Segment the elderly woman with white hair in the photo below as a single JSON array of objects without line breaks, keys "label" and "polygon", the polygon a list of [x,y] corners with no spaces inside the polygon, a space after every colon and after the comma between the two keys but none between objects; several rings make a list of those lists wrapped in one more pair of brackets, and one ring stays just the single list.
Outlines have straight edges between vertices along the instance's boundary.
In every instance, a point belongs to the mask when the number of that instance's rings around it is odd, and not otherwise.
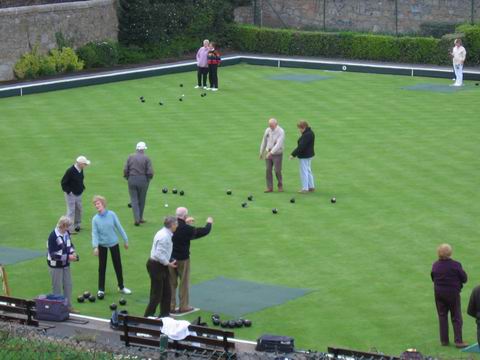
[{"label": "elderly woman with white hair", "polygon": [[52,293],[55,295],[63,295],[68,301],[69,310],[73,312],[71,301],[72,289],[72,281],[70,269],[70,262],[78,261],[78,256],[76,253],[75,248],[71,240],[69,229],[72,225],[72,220],[66,216],[61,216],[55,229],[49,235],[47,243],[48,248],[47,257],[47,263],[49,267],[52,284]]},{"label": "elderly woman with white hair", "polygon": [[463,321],[461,311],[461,303],[460,294],[463,284],[467,282],[467,274],[463,269],[461,263],[452,259],[452,247],[448,244],[441,244],[437,250],[438,260],[432,265],[431,277],[434,284],[434,290],[435,300],[439,321],[440,338],[442,346],[449,346],[448,323],[448,313],[450,312],[454,333],[454,340],[457,348],[462,348],[468,345],[462,341],[462,329]]}]

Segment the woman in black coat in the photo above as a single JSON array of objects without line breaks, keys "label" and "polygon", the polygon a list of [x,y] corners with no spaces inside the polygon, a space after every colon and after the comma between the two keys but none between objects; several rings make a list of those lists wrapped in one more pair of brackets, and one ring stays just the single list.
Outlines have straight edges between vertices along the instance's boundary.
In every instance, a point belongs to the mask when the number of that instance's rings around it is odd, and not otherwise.
[{"label": "woman in black coat", "polygon": [[314,179],[311,167],[311,161],[315,154],[314,149],[315,136],[314,133],[306,121],[300,121],[297,126],[301,134],[300,138],[298,140],[297,148],[291,153],[290,158],[298,157],[300,166],[300,176],[302,185],[302,189],[298,193],[306,193],[315,191]]}]

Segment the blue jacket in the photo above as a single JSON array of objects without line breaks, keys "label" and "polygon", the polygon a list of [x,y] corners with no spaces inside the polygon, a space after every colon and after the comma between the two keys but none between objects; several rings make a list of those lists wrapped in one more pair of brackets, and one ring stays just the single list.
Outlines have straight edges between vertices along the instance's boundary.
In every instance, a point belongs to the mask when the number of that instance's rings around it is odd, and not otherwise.
[{"label": "blue jacket", "polygon": [[62,236],[56,227],[49,236],[47,243],[48,248],[47,257],[47,263],[49,267],[56,268],[63,268],[69,266],[69,261],[68,256],[74,253],[75,249],[70,237],[70,233],[68,231]]}]

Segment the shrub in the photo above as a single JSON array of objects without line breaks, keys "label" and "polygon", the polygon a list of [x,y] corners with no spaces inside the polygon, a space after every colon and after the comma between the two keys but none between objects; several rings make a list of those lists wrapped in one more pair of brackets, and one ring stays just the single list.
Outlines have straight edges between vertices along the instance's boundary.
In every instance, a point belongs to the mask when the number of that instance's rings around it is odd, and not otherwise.
[{"label": "shrub", "polygon": [[90,42],[76,50],[79,58],[84,61],[86,68],[109,67],[119,64],[119,53],[118,44],[111,41],[103,41],[101,42]]},{"label": "shrub", "polygon": [[120,0],[118,9],[119,23],[119,40],[121,44],[126,45],[149,46],[163,44],[173,41],[178,37],[198,37],[203,38],[210,35],[214,35],[217,41],[222,38],[229,25],[233,22],[233,3],[237,4],[239,0],[193,0],[183,1],[161,0]]},{"label": "shrub", "polygon": [[15,76],[19,79],[34,79],[41,76],[49,76],[61,73],[76,71],[83,69],[83,62],[79,60],[74,51],[70,48],[64,48],[61,50],[52,50],[49,55],[40,54],[38,50],[38,46],[35,46],[32,52],[24,54],[16,64],[14,68]]},{"label": "shrub", "polygon": [[[470,25],[466,24],[457,27],[456,32],[462,34],[461,38],[467,51],[467,56],[466,63],[469,65],[480,65],[480,25]],[[453,44],[450,46],[453,47]]]},{"label": "shrub", "polygon": [[427,37],[431,36],[436,38],[440,38],[447,34],[454,33],[456,28],[457,24],[453,23],[437,22],[430,21],[432,22],[425,22],[420,24],[420,34]]},{"label": "shrub", "polygon": [[251,26],[235,25],[230,31],[230,41],[233,48],[242,51],[258,53],[266,53],[305,56],[317,56],[334,57],[350,59],[419,63],[445,64],[449,62],[448,54],[441,45],[441,40],[428,37],[400,37],[347,32],[343,33],[316,32],[259,28]]},{"label": "shrub", "polygon": [[73,49],[65,47],[60,50],[54,49],[50,51],[51,56],[50,57],[54,59],[55,68],[57,73],[63,73],[77,71],[83,69],[84,65],[83,61],[79,59],[77,55]]},{"label": "shrub", "polygon": [[16,64],[15,63],[14,70],[15,76],[19,79],[33,79],[39,77],[40,70],[44,61],[45,55],[39,54],[38,50],[38,46],[35,46],[32,51],[32,52],[24,54]]}]

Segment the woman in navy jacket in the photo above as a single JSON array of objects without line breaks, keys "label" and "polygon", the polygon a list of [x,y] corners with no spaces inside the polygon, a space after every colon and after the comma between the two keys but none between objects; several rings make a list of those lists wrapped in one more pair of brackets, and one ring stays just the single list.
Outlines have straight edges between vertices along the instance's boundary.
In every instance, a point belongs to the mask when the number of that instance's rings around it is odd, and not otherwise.
[{"label": "woman in navy jacket", "polygon": [[306,121],[300,121],[297,126],[301,134],[300,138],[298,140],[298,144],[296,149],[291,153],[290,158],[298,157],[300,166],[300,176],[301,180],[302,188],[298,193],[306,193],[315,191],[314,179],[313,174],[311,168],[311,161],[315,154],[314,149],[315,136],[313,132]]}]

